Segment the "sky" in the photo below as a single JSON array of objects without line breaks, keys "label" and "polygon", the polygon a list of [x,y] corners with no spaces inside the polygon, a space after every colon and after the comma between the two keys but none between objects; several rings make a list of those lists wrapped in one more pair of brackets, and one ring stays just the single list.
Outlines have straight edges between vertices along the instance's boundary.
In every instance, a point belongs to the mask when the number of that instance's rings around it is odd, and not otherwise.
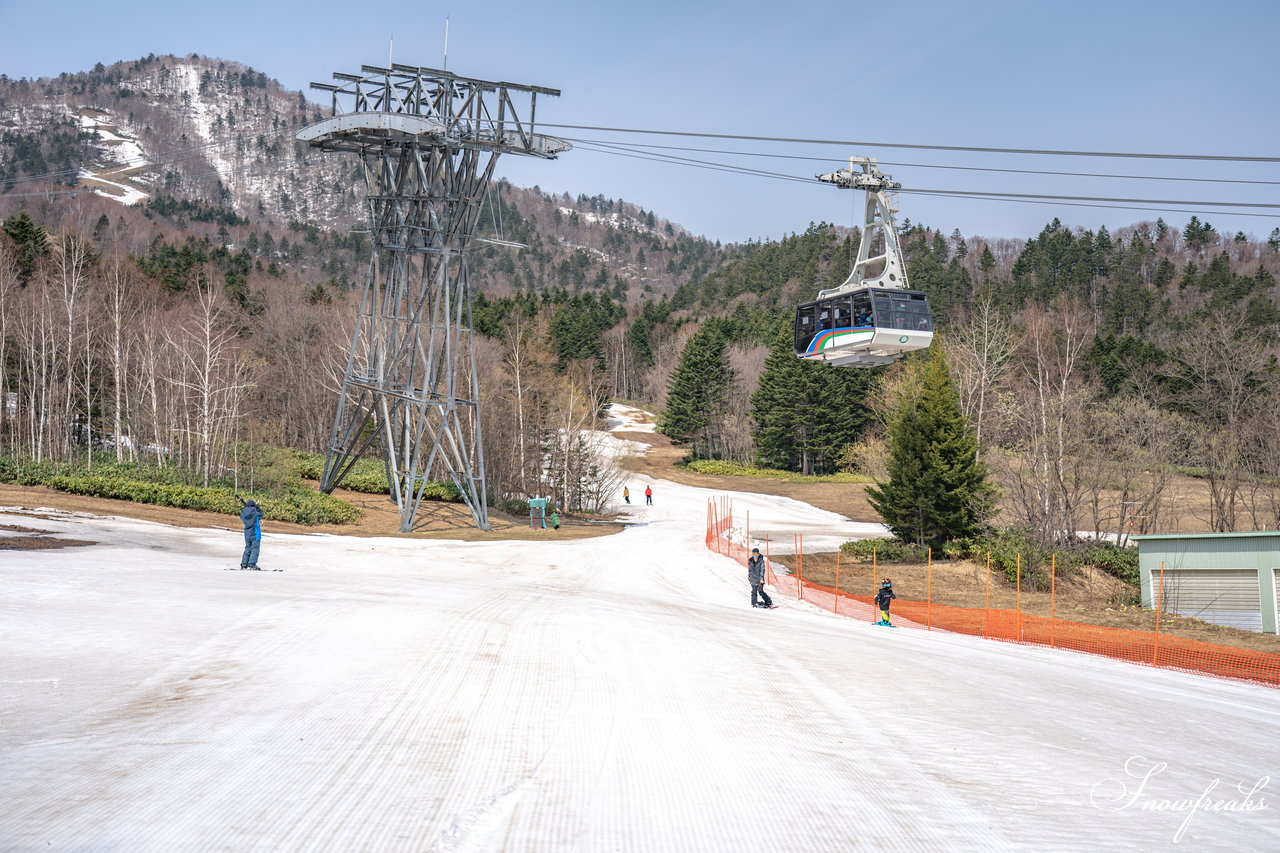
[{"label": "sky", "polygon": [[[874,156],[902,186],[899,217],[971,236],[1032,238],[1055,216],[1071,226],[1112,228],[1160,217],[1180,228],[1194,213],[1223,232],[1264,238],[1280,224],[1280,208],[1237,206],[1279,203],[1280,163],[1064,156],[920,150],[893,145],[952,146],[1207,156],[1280,157],[1275,89],[1280,63],[1273,36],[1280,26],[1280,4],[1263,0],[1038,3],[1015,0],[779,3],[740,2],[561,3],[389,3],[386,14],[324,0],[301,4],[230,1],[213,4],[63,2],[55,20],[39,4],[0,0],[6,32],[0,72],[16,78],[50,76],[150,54],[197,54],[242,62],[294,89],[387,61],[434,67],[446,66],[460,75],[553,87],[563,95],[538,102],[540,123],[836,142],[817,144],[543,128],[580,142],[554,162],[504,156],[497,172],[517,185],[625,199],[707,237],[728,242],[779,238],[819,221],[857,225],[862,201],[813,177],[839,168],[851,154]],[[925,190],[1138,199],[1108,210],[1095,201],[997,200],[920,194]],[[714,151],[659,150],[661,154],[776,173],[781,178],[641,159],[633,147],[643,143]],[[1109,177],[1029,174],[990,169],[1087,173]],[[633,146],[629,153],[603,153],[598,142]]]}]

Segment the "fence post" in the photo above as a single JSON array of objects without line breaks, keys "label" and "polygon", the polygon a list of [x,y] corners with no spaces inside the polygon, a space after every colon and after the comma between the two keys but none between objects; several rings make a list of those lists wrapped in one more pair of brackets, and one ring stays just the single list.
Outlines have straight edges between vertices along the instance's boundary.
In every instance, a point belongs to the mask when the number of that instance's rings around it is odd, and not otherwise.
[{"label": "fence post", "polygon": [[1017,635],[1016,640],[1019,644],[1023,642],[1022,618],[1022,613],[1020,605],[1020,575],[1021,557],[1020,553],[1016,555],[1016,621]]},{"label": "fence post", "polygon": [[1055,619],[1056,611],[1056,552],[1051,555],[1051,633],[1050,637],[1051,643],[1051,648],[1055,647],[1055,633],[1056,623]]},{"label": "fence post", "polygon": [[989,549],[986,556],[986,603],[984,613],[984,638],[990,637],[989,626],[990,598],[990,573],[991,557]]},{"label": "fence post", "polygon": [[1165,563],[1162,560],[1159,581],[1159,586],[1155,604],[1156,614],[1155,631],[1153,649],[1152,666],[1159,666],[1158,661],[1159,630],[1160,624],[1160,615],[1163,604],[1163,588]]},{"label": "fence post", "polygon": [[777,587],[776,578],[772,569],[770,554],[770,541],[767,535],[764,537],[766,566],[766,581],[772,576],[772,582]]},{"label": "fence post", "polygon": [[798,584],[798,592],[799,600],[803,601],[803,586],[804,582],[803,573],[803,534],[798,534],[798,543],[796,557],[797,574]]},{"label": "fence post", "polygon": [[928,559],[927,576],[927,630],[931,630],[931,592],[932,570],[932,549],[930,545],[928,549],[927,561]]},{"label": "fence post", "polygon": [[877,551],[877,546],[873,545],[872,574],[873,574],[871,596],[872,594],[872,608],[873,622],[878,620],[879,616],[876,610],[874,598],[878,590],[878,574]]},{"label": "fence post", "polygon": [[837,560],[835,578],[835,587],[836,593],[834,603],[834,612],[838,615],[838,606],[841,595],[840,584],[841,552],[838,548],[837,553]]},{"label": "fence post", "polygon": [[749,555],[751,546],[750,523],[750,513],[748,509],[746,512],[745,529],[745,540],[744,551]]}]

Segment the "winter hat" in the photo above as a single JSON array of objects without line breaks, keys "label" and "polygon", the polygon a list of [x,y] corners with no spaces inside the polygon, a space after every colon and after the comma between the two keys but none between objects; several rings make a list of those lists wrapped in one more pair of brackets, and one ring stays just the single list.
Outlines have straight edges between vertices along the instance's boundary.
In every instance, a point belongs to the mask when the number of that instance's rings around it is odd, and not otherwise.
[{"label": "winter hat", "polygon": [[753,548],[752,551],[753,554],[759,554],[760,552],[758,548]]},{"label": "winter hat", "polygon": [[252,499],[248,499],[246,503],[247,506],[256,506],[256,501]]}]

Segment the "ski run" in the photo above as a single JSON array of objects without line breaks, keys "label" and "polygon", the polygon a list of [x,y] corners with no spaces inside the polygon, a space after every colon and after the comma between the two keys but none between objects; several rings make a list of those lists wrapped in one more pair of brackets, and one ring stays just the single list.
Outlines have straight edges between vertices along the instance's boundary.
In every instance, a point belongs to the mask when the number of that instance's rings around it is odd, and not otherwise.
[{"label": "ski run", "polygon": [[[623,506],[632,523],[620,534],[576,541],[482,542],[274,534],[265,520],[262,563],[285,572],[223,572],[238,562],[244,542],[238,529],[191,529],[50,510],[0,508],[0,526],[25,527],[96,545],[0,553],[0,850],[185,851],[984,851],[1279,850],[1280,692],[1265,687],[1142,667],[1104,658],[919,630],[889,631],[775,595],[776,610],[751,609],[745,569],[703,547],[707,490],[632,476],[633,497],[652,484],[655,504]],[[739,493],[734,511],[751,513],[753,531],[800,529],[835,542],[876,531],[794,501]]]}]

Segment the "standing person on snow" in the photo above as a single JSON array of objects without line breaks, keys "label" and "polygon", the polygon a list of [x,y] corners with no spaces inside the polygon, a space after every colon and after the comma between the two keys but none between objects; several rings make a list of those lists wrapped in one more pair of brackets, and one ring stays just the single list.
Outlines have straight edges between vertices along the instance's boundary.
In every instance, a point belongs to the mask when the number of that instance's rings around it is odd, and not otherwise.
[{"label": "standing person on snow", "polygon": [[[765,572],[765,561],[758,548],[753,548],[748,563],[748,579],[752,588],[751,601],[752,607],[772,608],[772,600],[764,590]],[[757,601],[758,596],[761,602]]]},{"label": "standing person on snow", "polygon": [[893,591],[890,578],[884,578],[880,589],[877,593],[874,600],[876,605],[880,612],[881,619],[874,624],[892,627],[889,617],[890,601],[897,597]]},{"label": "standing person on snow", "polygon": [[629,487],[624,486],[623,493],[624,501],[628,504],[630,504],[630,496]]},{"label": "standing person on snow", "polygon": [[646,486],[645,493],[646,501],[646,505],[652,505],[652,489],[650,486]]},{"label": "standing person on snow", "polygon": [[257,564],[260,549],[261,537],[261,529],[260,522],[264,516],[263,512],[253,499],[247,501],[237,496],[243,507],[240,513],[240,518],[244,526],[245,547],[240,568],[250,570],[260,570]]}]

